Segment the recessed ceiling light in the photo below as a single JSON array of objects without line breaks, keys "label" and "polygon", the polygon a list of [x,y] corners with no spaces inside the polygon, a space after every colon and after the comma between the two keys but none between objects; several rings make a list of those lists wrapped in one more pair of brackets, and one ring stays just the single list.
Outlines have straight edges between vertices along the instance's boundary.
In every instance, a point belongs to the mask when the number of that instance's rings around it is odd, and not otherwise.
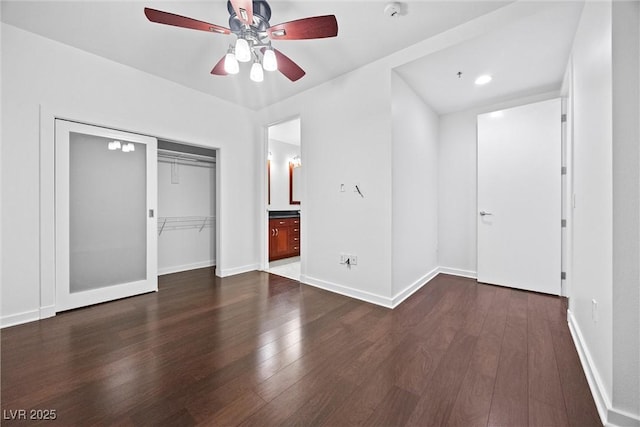
[{"label": "recessed ceiling light", "polygon": [[489,75],[481,75],[475,80],[475,84],[478,85],[483,85],[489,83],[492,79],[493,78]]}]

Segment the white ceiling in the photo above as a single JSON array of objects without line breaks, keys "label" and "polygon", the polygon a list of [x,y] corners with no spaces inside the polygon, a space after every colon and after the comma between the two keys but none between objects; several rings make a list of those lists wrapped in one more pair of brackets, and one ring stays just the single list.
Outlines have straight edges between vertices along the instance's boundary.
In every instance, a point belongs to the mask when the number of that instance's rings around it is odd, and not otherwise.
[{"label": "white ceiling", "polygon": [[335,14],[339,24],[338,38],[297,41],[276,41],[274,46],[299,64],[308,74],[295,84],[278,73],[268,74],[262,84],[255,84],[248,79],[248,68],[235,76],[211,76],[210,71],[235,39],[234,35],[221,35],[151,23],[144,17],[143,8],[150,7],[221,25],[228,26],[228,14],[225,0],[184,1],[9,1],[3,0],[1,17],[4,22],[192,88],[253,109],[259,109],[312,87],[510,3],[510,1],[404,1],[404,16],[389,19],[383,12],[386,1],[271,1],[272,14],[271,25],[315,15]]},{"label": "white ceiling", "polygon": [[[278,73],[268,73],[263,83],[257,84],[248,80],[248,67],[235,76],[211,76],[210,71],[236,36],[215,34],[151,23],[143,15],[143,7],[151,7],[225,26],[229,18],[225,0],[184,1],[86,1],[2,1],[1,21],[18,27],[252,109],[262,108],[502,7],[512,1],[437,1],[427,0],[403,2],[403,17],[389,18],[383,12],[386,1],[270,1],[272,12],[271,24],[317,15],[335,14],[339,24],[338,38],[296,41],[275,41],[274,46],[290,57],[307,71],[305,78],[293,83]],[[429,55],[397,68],[397,72],[439,113],[457,111],[510,98],[559,89],[583,3],[579,1],[548,1],[536,3],[537,13],[516,21],[511,21],[482,36]],[[481,73],[493,74],[494,80],[486,86],[476,87],[472,81]],[[461,80],[455,75],[459,70],[463,73]]]},{"label": "white ceiling", "polygon": [[[582,2],[549,2],[546,8],[537,13],[498,28],[487,34],[414,61],[395,69],[439,115],[497,102],[518,96],[525,96],[560,89],[583,4]],[[480,87],[474,84],[475,79],[482,74],[492,75],[493,81]],[[461,78],[456,75],[460,70],[463,74]]]},{"label": "white ceiling", "polygon": [[268,131],[268,136],[269,140],[275,140],[295,145],[300,145],[301,141],[301,137],[300,118],[290,120],[269,126]]}]

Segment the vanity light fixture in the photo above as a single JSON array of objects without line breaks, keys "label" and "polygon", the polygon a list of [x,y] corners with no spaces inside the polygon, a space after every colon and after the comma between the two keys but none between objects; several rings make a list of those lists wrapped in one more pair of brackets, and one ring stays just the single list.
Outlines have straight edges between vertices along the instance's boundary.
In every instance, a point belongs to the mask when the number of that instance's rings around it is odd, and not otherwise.
[{"label": "vanity light fixture", "polygon": [[290,162],[291,166],[295,168],[301,166],[301,160],[300,156],[297,155],[291,159]]},{"label": "vanity light fixture", "polygon": [[132,143],[125,143],[123,144],[119,141],[115,141],[115,140],[108,143],[108,149],[111,151],[120,150],[120,149],[124,152],[131,152],[135,151],[135,145]]},{"label": "vanity light fixture", "polygon": [[488,75],[482,75],[477,78],[476,77],[475,84],[478,85],[484,85],[488,83],[492,80],[492,76]]},{"label": "vanity light fixture", "polygon": [[131,152],[135,151],[135,147],[133,143],[127,143],[122,146],[122,151],[125,152]]}]

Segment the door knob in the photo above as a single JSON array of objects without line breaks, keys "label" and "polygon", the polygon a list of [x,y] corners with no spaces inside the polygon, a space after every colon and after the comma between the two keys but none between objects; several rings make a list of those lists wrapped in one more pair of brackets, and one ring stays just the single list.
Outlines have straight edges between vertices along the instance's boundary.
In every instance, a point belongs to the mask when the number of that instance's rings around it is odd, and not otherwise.
[{"label": "door knob", "polygon": [[484,211],[480,211],[480,216],[491,216],[492,214],[492,213]]}]

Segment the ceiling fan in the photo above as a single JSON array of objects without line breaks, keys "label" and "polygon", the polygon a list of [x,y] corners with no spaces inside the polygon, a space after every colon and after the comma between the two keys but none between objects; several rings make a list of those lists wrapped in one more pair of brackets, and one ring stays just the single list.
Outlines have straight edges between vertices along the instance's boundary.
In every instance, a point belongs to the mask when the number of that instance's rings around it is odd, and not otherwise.
[{"label": "ceiling fan", "polygon": [[270,26],[271,9],[266,0],[228,0],[227,7],[229,14],[229,28],[150,8],[144,8],[145,16],[153,22],[221,34],[234,34],[236,38],[235,45],[230,45],[226,54],[212,69],[211,74],[218,75],[237,74],[239,70],[239,62],[252,62],[250,78],[258,83],[264,79],[263,70],[270,71],[278,70],[292,81],[297,81],[305,75],[305,71],[288,57],[271,46],[271,40],[296,40],[325,38],[337,36],[338,28],[336,17],[332,15],[310,17]]}]

